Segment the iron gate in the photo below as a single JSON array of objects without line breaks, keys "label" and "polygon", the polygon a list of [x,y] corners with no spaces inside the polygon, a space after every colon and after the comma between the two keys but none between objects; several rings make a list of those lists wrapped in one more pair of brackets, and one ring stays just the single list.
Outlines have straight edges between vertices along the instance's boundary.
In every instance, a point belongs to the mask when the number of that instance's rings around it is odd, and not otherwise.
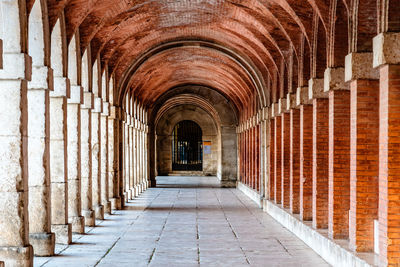
[{"label": "iron gate", "polygon": [[203,156],[202,147],[202,130],[194,121],[185,120],[180,122],[174,127],[172,135],[172,170],[181,171],[202,171],[202,160]]}]

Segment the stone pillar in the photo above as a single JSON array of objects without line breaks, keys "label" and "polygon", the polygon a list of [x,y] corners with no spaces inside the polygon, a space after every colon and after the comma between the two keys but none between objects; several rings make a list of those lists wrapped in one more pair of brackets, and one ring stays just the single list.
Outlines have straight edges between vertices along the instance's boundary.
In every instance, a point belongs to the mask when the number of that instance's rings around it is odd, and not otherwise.
[{"label": "stone pillar", "polygon": [[56,243],[65,244],[70,244],[72,241],[72,227],[68,220],[68,163],[67,140],[67,97],[69,94],[70,87],[68,78],[63,77],[54,77],[54,91],[50,91],[50,170],[51,180],[52,230],[55,234],[56,238]]},{"label": "stone pillar", "polygon": [[67,139],[68,153],[68,208],[69,222],[72,226],[72,232],[83,234],[85,231],[85,221],[82,215],[81,192],[81,118],[81,112],[80,105],[82,101],[82,95],[81,93],[83,90],[81,86],[71,86],[71,96],[68,100],[67,109],[68,114],[67,123],[68,127],[67,129],[68,137]]},{"label": "stone pillar", "polygon": [[27,82],[30,78],[30,74],[31,66],[29,65],[30,59],[26,54],[19,53],[20,47],[19,33],[15,25],[19,25],[19,9],[17,1],[8,1],[3,3],[9,12],[6,22],[10,22],[10,25],[1,25],[14,30],[8,32],[12,36],[4,36],[9,38],[4,44],[3,64],[4,69],[0,69],[0,142],[1,146],[0,151],[0,201],[0,258],[6,267],[13,266],[17,267],[29,266],[33,266],[33,250],[29,242],[28,190],[28,159],[27,128],[28,124],[27,103]]},{"label": "stone pillar", "polygon": [[104,208],[101,202],[101,170],[100,147],[101,146],[100,139],[101,134],[100,123],[100,114],[102,110],[102,102],[101,98],[94,98],[94,109],[91,110],[91,139],[92,167],[92,180],[93,208],[95,212],[95,218],[102,220],[104,219]]},{"label": "stone pillar", "polygon": [[49,90],[52,84],[52,70],[44,66],[39,67],[33,67],[32,73],[33,80],[29,82],[29,88],[27,92],[28,114],[28,149],[29,195],[29,240],[34,249],[35,256],[50,256],[54,255],[55,243],[55,235],[51,231],[51,209],[49,151],[50,146],[49,141]]},{"label": "stone pillar", "polygon": [[132,116],[131,116],[128,130],[129,132],[129,162],[130,166],[129,171],[129,199],[133,200],[135,197],[135,190],[134,171],[134,167],[133,169],[134,163],[134,159],[133,161],[134,155],[134,120]]},{"label": "stone pillar", "polygon": [[105,213],[111,214],[111,203],[109,200],[109,185],[110,187],[109,178],[109,174],[108,167],[109,169],[108,158],[108,146],[109,148],[108,139],[108,125],[109,107],[109,103],[103,101],[103,112],[101,113],[100,124],[100,128],[101,128],[100,132],[101,136],[100,140],[101,148],[100,156],[101,160],[101,204],[103,205]]},{"label": "stone pillar", "polygon": [[399,214],[400,200],[399,196],[400,188],[400,116],[400,106],[399,102],[400,96],[400,33],[382,33],[375,37],[373,41],[374,48],[373,63],[373,67],[379,67],[380,90],[379,101],[379,255],[382,266],[398,266],[400,263],[400,218]]},{"label": "stone pillar", "polygon": [[139,132],[137,128],[138,124],[138,122],[135,118],[134,123],[134,134],[133,143],[134,151],[133,155],[134,159],[134,163],[133,167],[134,173],[134,182],[135,192],[135,196],[137,196],[140,194],[139,185],[139,172],[138,174],[139,166],[139,156],[138,158],[139,152],[139,146],[138,144]]},{"label": "stone pillar", "polygon": [[290,113],[283,112],[281,116],[282,121],[282,125],[281,143],[282,151],[281,149],[282,154],[281,158],[282,162],[281,165],[282,171],[281,169],[282,180],[281,184],[282,188],[281,190],[282,208],[290,208]]},{"label": "stone pillar", "polygon": [[275,189],[274,191],[275,185],[275,135],[275,119],[271,118],[269,122],[269,126],[270,132],[269,136],[270,148],[270,158],[269,163],[270,161],[269,170],[269,191],[268,196],[269,194],[269,200],[275,200]]},{"label": "stone pillar", "polygon": [[85,225],[91,227],[95,226],[95,216],[92,205],[92,155],[91,148],[92,150],[91,141],[91,110],[94,104],[94,95],[90,92],[84,92],[84,100],[81,106],[81,187],[82,209],[82,214],[85,218]]},{"label": "stone pillar", "polygon": [[275,158],[274,167],[275,167],[274,172],[275,175],[274,180],[274,195],[275,203],[277,204],[281,204],[281,193],[282,171],[282,167],[281,169],[282,162],[281,157],[282,159],[282,144],[281,140],[282,136],[282,117],[280,116],[276,116],[274,122],[275,120],[275,128],[274,130],[275,134],[275,138],[274,142],[275,146],[275,153],[274,160]]},{"label": "stone pillar", "polygon": [[329,158],[329,100],[323,92],[323,79],[311,79],[309,83],[309,95],[310,99],[313,99],[313,173],[313,228],[328,228],[328,214],[329,170],[328,166]]},{"label": "stone pillar", "polygon": [[118,108],[114,106],[110,106],[110,115],[108,119],[108,159],[109,169],[108,167],[109,175],[109,190],[111,198],[110,197],[111,206],[112,210],[117,210],[121,209],[121,198],[119,192],[119,178],[118,174],[119,162],[119,153],[118,155],[119,147],[119,143],[118,138],[119,134],[118,121]]},{"label": "stone pillar", "polygon": [[130,175],[129,168],[130,168],[129,163],[129,140],[128,135],[129,137],[128,126],[128,117],[127,113],[124,112],[123,131],[123,156],[122,158],[124,162],[123,167],[124,178],[123,179],[123,188],[124,202],[128,202],[129,196],[128,197],[129,183],[129,173]]},{"label": "stone pillar", "polygon": [[328,223],[328,233],[331,238],[347,239],[348,238],[350,199],[350,92],[344,78],[344,68],[327,68],[325,72],[324,85],[324,91],[329,93],[329,180]]},{"label": "stone pillar", "polygon": [[291,108],[290,111],[290,209],[292,213],[297,214],[300,212],[300,109]]},{"label": "stone pillar", "polygon": [[351,97],[350,104],[351,117],[350,138],[350,200],[349,223],[349,230],[350,248],[356,251],[373,251],[374,247],[374,220],[378,219],[378,210],[379,188],[378,182],[379,168],[379,72],[372,67],[372,53],[353,53],[346,56],[346,81],[350,82]]}]

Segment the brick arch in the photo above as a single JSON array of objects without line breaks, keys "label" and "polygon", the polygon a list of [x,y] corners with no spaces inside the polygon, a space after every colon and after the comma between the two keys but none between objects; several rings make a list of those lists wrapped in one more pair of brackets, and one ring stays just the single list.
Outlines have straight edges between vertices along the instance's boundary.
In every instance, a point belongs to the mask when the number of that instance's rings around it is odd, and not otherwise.
[{"label": "brick arch", "polygon": [[[228,50],[217,50],[215,45],[200,47],[199,44],[207,45],[207,43],[195,42],[188,42],[185,47],[183,43],[171,43],[170,46],[165,46],[160,49],[156,49],[137,64],[133,64],[131,68],[125,75],[126,78],[121,81],[119,88],[120,100],[128,89],[133,90],[134,94],[140,96],[146,104],[150,104],[147,99],[151,99],[155,100],[157,96],[146,95],[146,92],[153,92],[155,91],[143,91],[152,88],[157,88],[159,97],[165,91],[172,87],[180,85],[180,83],[201,83],[205,82],[205,85],[212,83],[215,87],[229,95],[238,107],[242,106],[247,102],[246,98],[254,91],[258,92],[260,102],[265,106],[266,100],[263,91],[265,82],[258,76],[259,71],[253,68],[252,64],[248,62],[239,55],[235,54]],[[186,68],[185,73],[190,73],[190,69],[203,70],[196,80],[196,75],[193,71],[194,76],[186,76],[185,80],[179,79],[171,79],[171,74],[168,77],[164,74],[174,70],[179,71]],[[208,67],[213,65],[215,73],[211,72],[211,75],[215,75],[221,77],[230,77],[230,79],[222,79],[214,80],[210,78],[206,83],[209,72],[204,72]],[[188,55],[197,55],[195,62],[187,63],[187,58],[182,58],[179,54],[184,52]],[[156,78],[151,81],[154,85],[146,85],[146,80],[142,79],[143,75],[149,75],[151,72]],[[152,67],[155,65],[159,66],[156,70]],[[159,68],[165,64],[165,69]],[[180,70],[176,67],[182,66]],[[233,92],[235,87],[237,93]],[[203,63],[197,60],[202,59]],[[233,75],[235,72],[239,76]],[[158,84],[156,79],[159,80]]]}]

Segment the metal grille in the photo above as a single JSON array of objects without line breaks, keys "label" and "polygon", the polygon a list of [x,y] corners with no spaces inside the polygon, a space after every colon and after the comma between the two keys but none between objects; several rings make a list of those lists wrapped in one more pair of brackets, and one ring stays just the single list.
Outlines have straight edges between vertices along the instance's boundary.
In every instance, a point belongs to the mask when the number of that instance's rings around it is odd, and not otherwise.
[{"label": "metal grille", "polygon": [[203,156],[202,147],[202,132],[200,127],[193,121],[186,120],[180,122],[174,127],[172,135],[172,170],[181,171],[202,171],[202,160]]}]

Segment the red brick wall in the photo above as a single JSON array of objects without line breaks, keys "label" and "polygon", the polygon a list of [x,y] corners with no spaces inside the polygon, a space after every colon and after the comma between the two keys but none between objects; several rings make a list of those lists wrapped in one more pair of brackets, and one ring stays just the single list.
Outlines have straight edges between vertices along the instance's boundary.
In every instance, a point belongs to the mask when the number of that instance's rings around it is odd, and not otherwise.
[{"label": "red brick wall", "polygon": [[300,212],[300,151],[300,109],[291,109],[290,114],[290,208],[291,212],[296,214]]},{"label": "red brick wall", "polygon": [[269,161],[270,165],[269,172],[270,170],[269,177],[269,198],[270,200],[274,200],[274,189],[275,183],[274,185],[275,171],[275,120],[271,119],[269,123],[269,130],[270,134],[269,138],[270,146],[269,155],[270,153],[270,159]]},{"label": "red brick wall", "polygon": [[282,154],[281,149],[282,144],[281,140],[282,130],[281,131],[282,121],[281,116],[277,116],[279,117],[275,117],[275,167],[274,172],[275,176],[274,180],[275,188],[274,186],[275,199],[275,203],[280,204],[281,202],[281,184],[282,172],[281,165],[282,163],[281,158]]},{"label": "red brick wall", "polygon": [[313,226],[316,228],[328,228],[328,189],[329,187],[328,182],[329,144],[329,99],[320,98],[318,99],[313,99]]},{"label": "red brick wall", "polygon": [[301,105],[300,108],[300,218],[307,221],[312,219],[312,205],[313,167],[313,105]]},{"label": "red brick wall", "polygon": [[331,90],[329,93],[329,217],[328,229],[330,237],[343,239],[348,238],[349,220],[348,214],[350,207],[350,91],[346,90]]},{"label": "red brick wall", "polygon": [[380,120],[379,151],[379,213],[380,235],[380,260],[386,263],[390,266],[400,266],[400,65],[387,65],[380,68],[380,112],[379,116]]},{"label": "red brick wall", "polygon": [[282,121],[282,134],[281,138],[282,146],[282,158],[281,156],[282,164],[281,163],[282,170],[282,185],[281,183],[282,189],[282,204],[284,208],[290,208],[290,113],[284,113],[281,115]]},{"label": "red brick wall", "polygon": [[374,225],[373,221],[378,218],[378,211],[379,187],[378,183],[379,165],[379,82],[371,80],[355,80],[350,83],[351,95],[351,128],[350,155],[351,159],[350,172],[350,220],[349,231],[350,247],[354,250],[361,252],[368,251],[373,251],[374,245]]}]

